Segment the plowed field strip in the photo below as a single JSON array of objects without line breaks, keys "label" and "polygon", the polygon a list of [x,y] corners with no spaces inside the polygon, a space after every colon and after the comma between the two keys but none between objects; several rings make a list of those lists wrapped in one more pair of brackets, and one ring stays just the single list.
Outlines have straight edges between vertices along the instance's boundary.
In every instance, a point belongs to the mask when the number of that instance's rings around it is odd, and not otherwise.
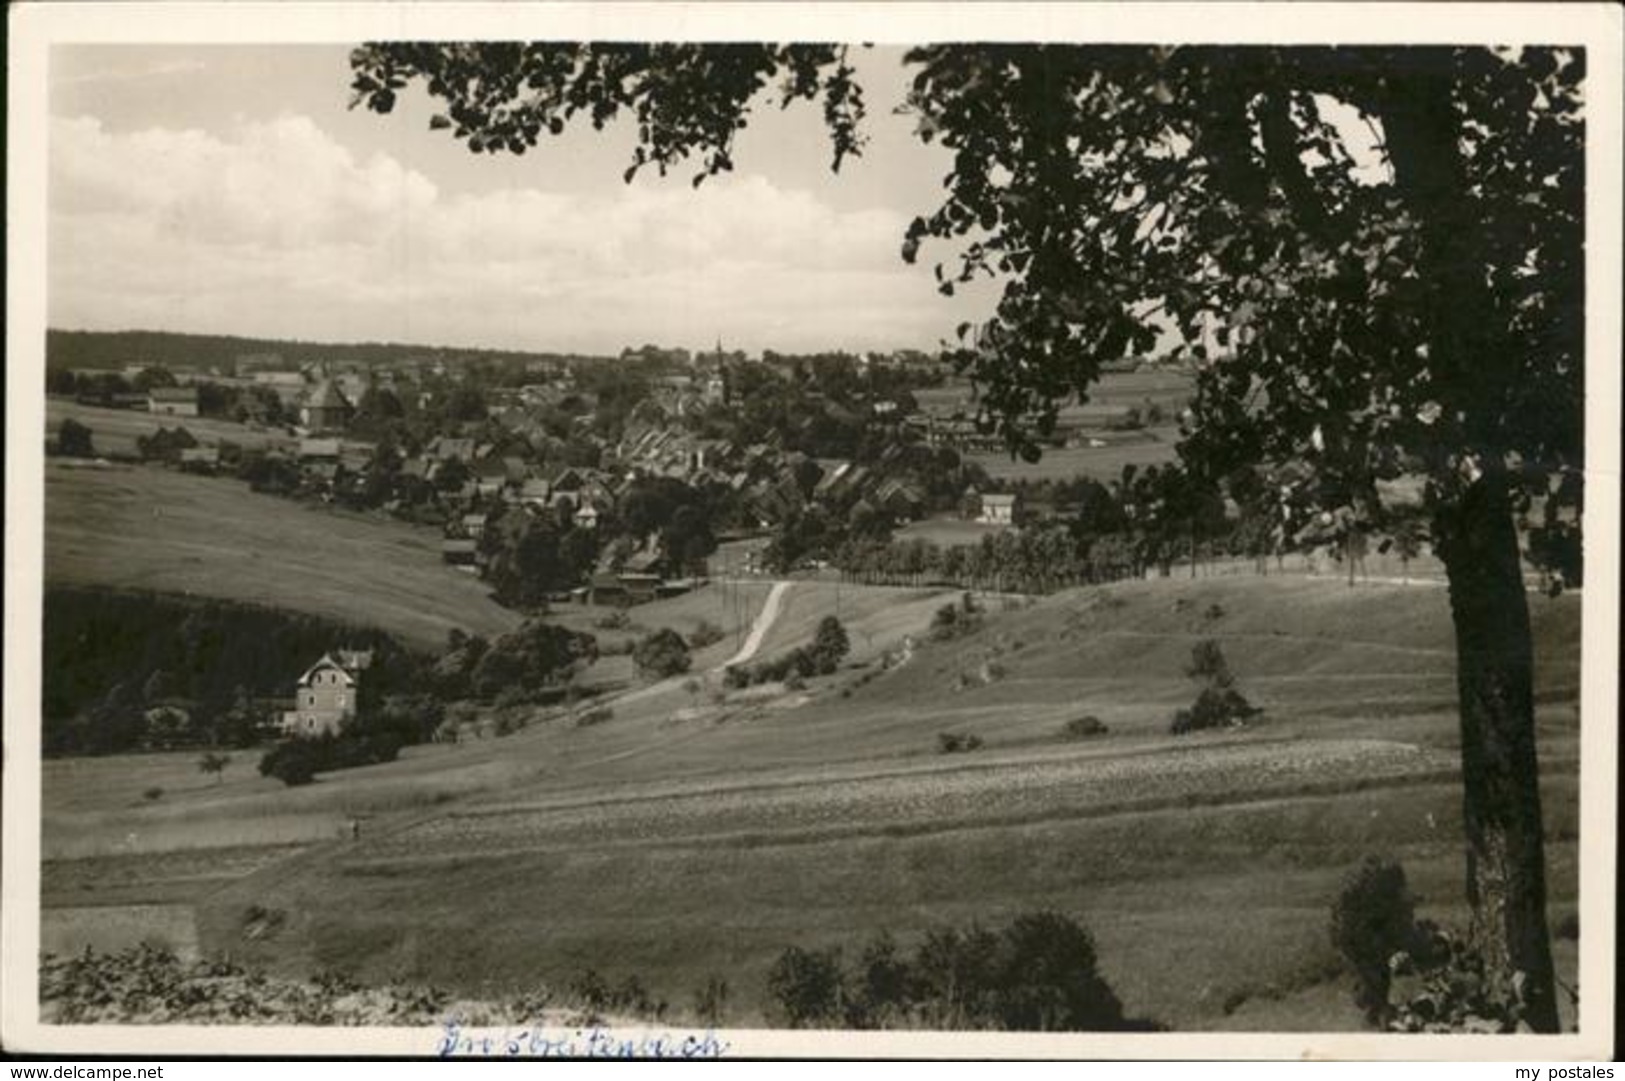
[{"label": "plowed field strip", "polygon": [[[1292,801],[1324,799],[1375,788],[1391,789],[1455,783],[1460,773],[1449,768],[1397,775],[1312,782],[1271,793],[1219,794],[1188,797],[1172,803],[1165,798],[1131,799],[1116,803],[1072,806],[1059,805],[1040,811],[953,820],[922,820],[891,823],[857,823],[798,829],[685,834],[679,830],[645,838],[594,839],[592,852],[653,846],[723,848],[782,847],[874,838],[904,838],[951,832],[1006,829],[1045,823],[1094,819],[1168,811],[1172,806],[1195,807],[1257,808]],[[583,850],[571,837],[562,834],[552,843],[502,843],[494,839],[472,849],[421,851],[415,855],[381,853],[342,860],[341,866],[350,873],[391,873],[398,869],[440,861],[459,862],[474,854],[484,857],[555,852],[564,857]]]},{"label": "plowed field strip", "polygon": [[1017,763],[998,768],[783,785],[773,787],[445,817],[424,822],[356,852],[357,857],[403,857],[502,850],[699,840],[758,843],[801,837],[941,829],[956,824],[1036,820],[1248,799],[1453,776],[1457,763],[1447,754],[1373,740],[1339,743],[1212,747],[1205,753],[1169,754],[1126,759]]}]

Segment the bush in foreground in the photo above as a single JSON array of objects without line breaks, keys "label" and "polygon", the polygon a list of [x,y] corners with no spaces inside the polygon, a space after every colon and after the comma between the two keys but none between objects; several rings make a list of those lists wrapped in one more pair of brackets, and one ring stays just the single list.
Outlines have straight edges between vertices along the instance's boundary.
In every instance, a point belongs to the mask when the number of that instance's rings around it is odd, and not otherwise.
[{"label": "bush in foreground", "polygon": [[1125,1017],[1120,1001],[1098,971],[1098,957],[1092,935],[1072,919],[1050,911],[1022,914],[1001,930],[990,930],[974,923],[965,928],[943,928],[927,933],[909,957],[888,934],[876,937],[862,950],[855,972],[844,969],[839,949],[813,951],[794,946],[784,950],[770,972],[768,990],[782,1020],[791,1027],[913,1027],[1031,1031],[1122,1031],[1154,1029],[1155,1024]]},{"label": "bush in foreground", "polygon": [[66,958],[47,954],[41,958],[39,993],[42,1021],[53,1024],[137,1023],[153,1024],[196,1023],[335,1025],[437,1025],[450,996],[432,987],[363,988],[332,974],[312,981],[296,981],[249,971],[225,959],[182,961],[166,949],[143,945],[117,953],[99,954],[87,949],[83,954]]},{"label": "bush in foreground", "polygon": [[1526,1015],[1518,986],[1499,987],[1489,978],[1482,956],[1469,940],[1414,916],[1416,900],[1409,890],[1403,868],[1393,860],[1371,856],[1349,876],[1331,910],[1331,940],[1355,973],[1354,999],[1371,1026],[1397,1032],[1505,1034],[1518,1031]]},{"label": "bush in foreground", "polygon": [[1371,1024],[1381,1025],[1389,1015],[1390,959],[1411,946],[1415,938],[1414,900],[1409,891],[1403,868],[1393,861],[1371,856],[1348,877],[1332,909],[1330,931],[1332,942],[1354,970],[1356,982],[1355,1000]]}]

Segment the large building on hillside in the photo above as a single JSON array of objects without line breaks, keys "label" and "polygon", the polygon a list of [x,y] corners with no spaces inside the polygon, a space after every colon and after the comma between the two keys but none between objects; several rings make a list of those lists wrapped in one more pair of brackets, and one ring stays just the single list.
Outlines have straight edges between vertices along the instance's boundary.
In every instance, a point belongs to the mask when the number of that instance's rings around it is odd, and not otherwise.
[{"label": "large building on hillside", "polygon": [[344,430],[351,412],[351,404],[333,381],[323,380],[311,389],[301,406],[300,414],[303,426],[310,432],[340,432]]},{"label": "large building on hillside", "polygon": [[356,715],[363,674],[372,662],[372,651],[339,650],[325,655],[302,674],[297,682],[295,708],[283,714],[282,726],[286,734],[303,737],[313,737],[337,732]]}]

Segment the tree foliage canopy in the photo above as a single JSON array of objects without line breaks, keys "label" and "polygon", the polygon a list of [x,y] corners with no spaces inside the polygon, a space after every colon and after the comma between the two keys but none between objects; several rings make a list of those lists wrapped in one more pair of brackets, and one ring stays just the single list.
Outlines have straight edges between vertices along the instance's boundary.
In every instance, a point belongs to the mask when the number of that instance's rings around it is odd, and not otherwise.
[{"label": "tree foliage canopy", "polygon": [[[1521,567],[1524,557],[1576,560],[1583,457],[1584,50],[1567,48],[1115,46],[950,44],[909,49],[909,101],[921,137],[953,151],[941,205],[909,224],[901,255],[914,262],[927,239],[952,249],[934,271],[944,295],[983,275],[1003,283],[995,316],[983,327],[960,326],[956,361],[979,384],[980,425],[1032,460],[1065,402],[1084,399],[1106,365],[1132,358],[1182,364],[1195,376],[1196,402],[1182,422],[1181,458],[1192,490],[1217,485],[1243,469],[1280,469],[1281,503],[1358,524],[1382,517],[1382,480],[1421,477],[1433,546],[1447,568],[1458,657],[1469,896],[1494,983],[1527,988],[1531,1025],[1552,1032],[1557,1023],[1544,904],[1544,858],[1534,742],[1532,645]],[[369,44],[352,54],[354,101],[386,113],[414,80],[446,106],[430,126],[450,129],[474,151],[522,151],[583,115],[599,128],[624,111],[636,116],[639,140],[626,180],[652,161],[661,172],[698,154],[696,182],[732,168],[732,146],[758,95],[776,83],[779,103],[821,102],[837,166],[860,148],[863,106],[844,47],[825,45],[415,44]]]}]

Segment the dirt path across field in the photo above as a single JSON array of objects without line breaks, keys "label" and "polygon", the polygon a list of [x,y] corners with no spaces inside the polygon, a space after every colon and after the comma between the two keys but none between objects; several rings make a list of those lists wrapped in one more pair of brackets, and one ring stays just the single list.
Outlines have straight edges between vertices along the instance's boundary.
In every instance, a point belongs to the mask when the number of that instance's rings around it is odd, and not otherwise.
[{"label": "dirt path across field", "polygon": [[720,672],[729,667],[747,662],[754,656],[779,615],[783,597],[793,583],[784,579],[774,582],[761,610],[758,614],[748,635],[738,651],[733,657],[714,668],[713,672]]}]

